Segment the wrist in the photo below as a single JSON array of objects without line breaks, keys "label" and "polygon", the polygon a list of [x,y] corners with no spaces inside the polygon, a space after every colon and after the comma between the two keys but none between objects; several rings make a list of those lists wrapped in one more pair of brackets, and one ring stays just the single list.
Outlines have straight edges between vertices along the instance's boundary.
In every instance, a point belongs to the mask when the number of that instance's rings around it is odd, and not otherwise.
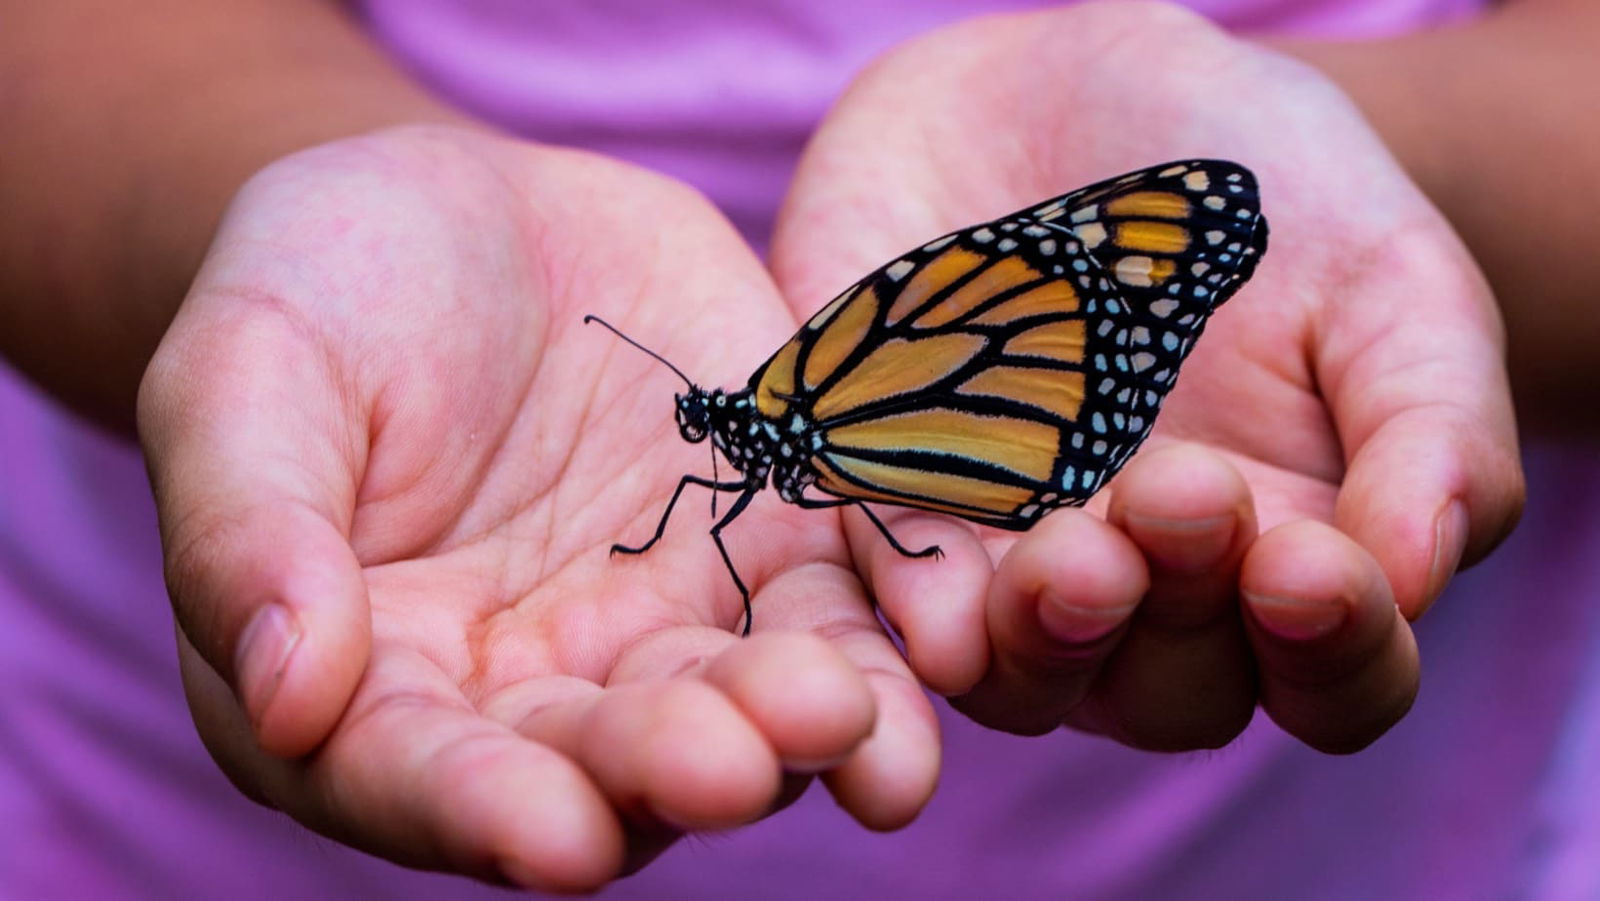
[{"label": "wrist", "polygon": [[[35,35],[32,44],[12,46],[0,36],[0,51],[11,49],[21,91],[13,115],[1,125],[0,190],[7,198],[0,235],[0,349],[13,365],[69,406],[105,424],[130,432],[139,377],[202,260],[224,209],[243,181],[273,161],[308,146],[403,123],[470,122],[411,82],[332,4],[313,2],[214,4],[184,0],[163,0],[164,16],[85,1],[31,9],[20,33]],[[90,7],[103,22],[93,29],[79,27]]]}]

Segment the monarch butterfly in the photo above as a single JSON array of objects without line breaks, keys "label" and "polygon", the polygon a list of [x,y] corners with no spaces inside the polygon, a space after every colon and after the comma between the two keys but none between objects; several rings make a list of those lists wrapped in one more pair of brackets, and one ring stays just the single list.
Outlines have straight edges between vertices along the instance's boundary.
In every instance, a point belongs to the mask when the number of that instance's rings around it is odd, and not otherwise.
[{"label": "monarch butterfly", "polygon": [[737,390],[702,389],[669,362],[596,317],[586,315],[669,367],[689,386],[676,397],[676,421],[683,439],[695,444],[708,438],[742,477],[728,482],[684,474],[649,541],[637,547],[614,544],[612,553],[643,554],[662,537],[676,502],[689,484],[740,495],[709,532],[744,602],[744,635],[751,627],[750,597],[720,537],[770,479],[783,500],[809,509],[857,504],[896,551],[913,558],[940,554],[936,546],[912,552],[899,543],[866,502],[906,506],[947,513],[989,526],[1023,531],[1054,507],[1083,504],[1124,465],[1150,431],[1161,404],[1211,313],[1249,279],[1266,247],[1268,231],[1253,174],[1231,161],[1191,160],[1159,165],[1097,183],[1016,213],[939,237],[880,267],[831,300]]}]

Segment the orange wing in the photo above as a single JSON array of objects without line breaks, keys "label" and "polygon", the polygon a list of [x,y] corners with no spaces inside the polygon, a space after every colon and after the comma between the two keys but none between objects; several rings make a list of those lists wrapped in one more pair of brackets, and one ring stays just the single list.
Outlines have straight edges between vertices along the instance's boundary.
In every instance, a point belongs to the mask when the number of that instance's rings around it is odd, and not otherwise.
[{"label": "orange wing", "polygon": [[1037,207],[937,239],[875,271],[825,306],[751,378],[759,413],[790,431],[808,433],[817,488],[836,497],[923,507],[1007,528],[1024,529],[1051,507],[1084,502],[1123,464],[1149,432],[1160,405],[1208,315],[1249,276],[1266,245],[1253,176],[1231,162],[1193,161],[1158,166],[1085,188]]}]

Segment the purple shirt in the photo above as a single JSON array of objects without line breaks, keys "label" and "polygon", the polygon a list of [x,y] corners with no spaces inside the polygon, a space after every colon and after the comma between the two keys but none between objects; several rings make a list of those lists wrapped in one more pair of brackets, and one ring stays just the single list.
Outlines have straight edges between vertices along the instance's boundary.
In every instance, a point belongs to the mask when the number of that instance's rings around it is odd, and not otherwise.
[{"label": "purple shirt", "polygon": [[[1591,453],[1549,449],[1530,459],[1531,499],[1523,527],[1492,561],[1458,580],[1419,628],[1427,679],[1413,714],[1365,754],[1338,759],[1308,751],[1263,721],[1221,752],[1171,756],[1146,755],[1070,731],[1028,740],[992,733],[946,713],[946,772],[938,794],[916,825],[893,835],[866,834],[816,790],[787,812],[730,836],[685,841],[648,869],[603,893],[606,898],[1286,897],[1313,898],[1600,897],[1600,568],[1586,551],[1600,546],[1600,473]],[[75,422],[0,368],[0,808],[8,825],[0,845],[0,897],[468,897],[500,894],[460,879],[408,872],[320,839],[233,791],[200,746],[182,701],[151,505],[138,453]],[[853,72],[895,41],[979,11],[1034,3],[940,0],[841,5],[779,0],[745,4],[666,0],[619,9],[580,0],[529,5],[519,0],[370,0],[361,6],[375,33],[416,72],[464,107],[526,134],[624,157],[697,184],[761,244],[804,137]],[[1470,11],[1471,0],[1198,0],[1190,5],[1233,27],[1371,35]]]}]

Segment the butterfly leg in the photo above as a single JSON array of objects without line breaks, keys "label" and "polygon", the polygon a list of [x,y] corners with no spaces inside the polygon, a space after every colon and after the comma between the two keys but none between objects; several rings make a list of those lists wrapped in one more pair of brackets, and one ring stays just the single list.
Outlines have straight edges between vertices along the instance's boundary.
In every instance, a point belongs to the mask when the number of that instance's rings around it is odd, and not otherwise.
[{"label": "butterfly leg", "polygon": [[911,551],[901,544],[871,509],[864,504],[857,503],[858,507],[878,529],[893,549],[902,555],[909,558],[924,558],[929,557],[942,558],[943,554],[939,546],[932,545],[917,551]]},{"label": "butterfly leg", "polygon": [[664,511],[653,536],[643,545],[636,547],[628,547],[619,543],[612,546],[611,553],[640,554],[647,551],[662,538],[672,511],[685,487],[691,484],[709,488],[714,492],[743,490],[749,488],[745,482],[719,482],[692,475],[685,475],[680,481]]},{"label": "butterfly leg", "polygon": [[894,550],[904,556],[911,558],[924,558],[928,557],[943,558],[942,550],[936,545],[917,551],[912,551],[904,547],[893,535],[882,521],[862,502],[855,500],[819,500],[811,498],[801,498],[794,503],[805,509],[822,509],[853,505],[857,506],[877,528]]},{"label": "butterfly leg", "polygon": [[758,492],[761,485],[745,486],[745,490],[728,511],[709,531],[742,599],[744,608],[744,625],[741,635],[748,638],[753,622],[753,614],[749,591],[737,573],[720,535],[721,531],[741,514]]}]

